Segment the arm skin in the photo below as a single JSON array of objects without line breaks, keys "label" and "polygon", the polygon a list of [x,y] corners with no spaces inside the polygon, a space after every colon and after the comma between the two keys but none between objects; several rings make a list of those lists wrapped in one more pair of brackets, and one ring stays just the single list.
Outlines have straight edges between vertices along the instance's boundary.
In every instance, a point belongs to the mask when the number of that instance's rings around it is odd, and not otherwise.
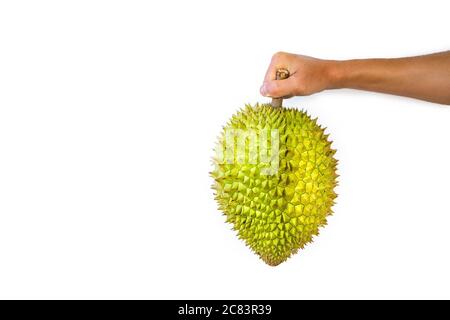
[{"label": "arm skin", "polygon": [[[432,102],[450,105],[450,51],[415,57],[388,59],[366,59],[339,61],[318,59],[311,57],[281,52],[277,53],[273,56],[260,91],[262,95],[272,97],[287,97],[308,95],[329,89],[348,88],[385,93],[415,98]],[[287,68],[292,76],[285,80],[275,80],[275,73],[278,68]]]}]

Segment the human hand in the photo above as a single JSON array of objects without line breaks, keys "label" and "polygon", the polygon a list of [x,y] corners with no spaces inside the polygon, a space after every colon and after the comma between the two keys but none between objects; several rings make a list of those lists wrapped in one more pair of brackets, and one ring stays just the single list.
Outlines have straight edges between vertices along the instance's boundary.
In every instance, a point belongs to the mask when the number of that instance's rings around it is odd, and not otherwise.
[{"label": "human hand", "polygon": [[[281,52],[277,53],[273,56],[260,91],[262,95],[274,98],[284,98],[298,95],[300,96],[309,95],[327,89],[347,88],[386,93],[410,97],[427,101],[450,105],[450,51],[414,57],[382,59],[363,59],[338,61],[317,59],[312,57]],[[275,80],[277,69],[287,69],[290,74],[289,78],[282,80]]]},{"label": "human hand", "polygon": [[[260,90],[261,94],[264,96],[277,98],[282,97],[303,96],[313,94],[332,87],[332,61],[317,59],[312,57],[287,53],[283,52],[277,52],[272,58],[265,76],[264,82]],[[287,69],[290,74],[289,78],[282,80],[276,80],[276,71],[281,68]]]}]

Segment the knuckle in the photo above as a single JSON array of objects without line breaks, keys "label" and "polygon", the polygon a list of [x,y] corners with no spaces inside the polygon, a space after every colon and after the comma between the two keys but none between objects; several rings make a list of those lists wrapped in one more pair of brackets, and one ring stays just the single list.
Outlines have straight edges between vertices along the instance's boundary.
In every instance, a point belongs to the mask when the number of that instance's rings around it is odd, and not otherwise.
[{"label": "knuckle", "polygon": [[282,51],[277,51],[279,52],[274,53],[272,57],[272,61],[274,61],[284,57],[286,54],[286,53]]}]

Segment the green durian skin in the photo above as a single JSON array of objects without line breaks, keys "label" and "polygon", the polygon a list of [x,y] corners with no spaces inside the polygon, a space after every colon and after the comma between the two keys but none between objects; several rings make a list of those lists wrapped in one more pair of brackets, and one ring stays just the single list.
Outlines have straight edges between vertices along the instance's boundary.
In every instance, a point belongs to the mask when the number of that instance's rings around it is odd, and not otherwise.
[{"label": "green durian skin", "polygon": [[257,105],[253,106],[247,105],[230,119],[219,138],[215,151],[221,150],[217,146],[225,148],[225,131],[231,129],[252,130],[256,131],[278,129],[279,145],[278,170],[273,175],[262,174],[261,169],[268,163],[228,163],[216,156],[213,160],[214,168],[210,175],[214,178],[213,190],[220,209],[226,217],[226,221],[231,224],[239,237],[268,265],[275,266],[283,262],[312,240],[319,232],[319,228],[326,224],[328,216],[332,214],[332,208],[336,195],[334,191],[337,181],[335,153],[327,136],[322,128],[304,112],[296,109],[274,108],[268,104]]}]

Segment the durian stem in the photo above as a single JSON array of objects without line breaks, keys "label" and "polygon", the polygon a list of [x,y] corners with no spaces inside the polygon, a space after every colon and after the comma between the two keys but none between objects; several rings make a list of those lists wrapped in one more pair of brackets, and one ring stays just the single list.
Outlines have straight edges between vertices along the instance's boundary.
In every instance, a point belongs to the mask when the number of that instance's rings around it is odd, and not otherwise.
[{"label": "durian stem", "polygon": [[[276,72],[276,80],[282,80],[287,79],[290,75],[289,71],[286,69],[278,69]],[[271,103],[272,107],[277,108],[281,108],[282,106],[282,104],[283,98],[273,98]]]}]

